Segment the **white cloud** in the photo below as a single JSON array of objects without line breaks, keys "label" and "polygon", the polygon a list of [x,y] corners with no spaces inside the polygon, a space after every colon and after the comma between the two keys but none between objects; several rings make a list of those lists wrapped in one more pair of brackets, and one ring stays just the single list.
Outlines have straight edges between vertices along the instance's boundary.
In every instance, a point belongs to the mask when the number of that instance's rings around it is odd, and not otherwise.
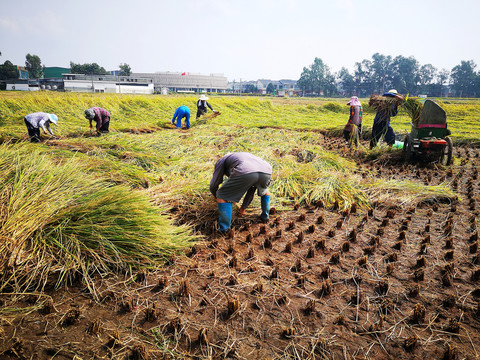
[{"label": "white cloud", "polygon": [[19,26],[19,22],[10,18],[6,18],[0,17],[0,29],[7,31],[7,32],[18,33],[20,28]]},{"label": "white cloud", "polygon": [[350,11],[354,11],[355,10],[355,6],[353,0],[336,0],[336,3],[338,7],[344,10]]}]

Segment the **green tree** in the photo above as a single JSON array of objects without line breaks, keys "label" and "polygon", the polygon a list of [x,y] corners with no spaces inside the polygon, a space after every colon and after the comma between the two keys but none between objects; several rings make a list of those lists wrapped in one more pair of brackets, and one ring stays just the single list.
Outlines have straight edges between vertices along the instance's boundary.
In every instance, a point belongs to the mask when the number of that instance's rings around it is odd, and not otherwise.
[{"label": "green tree", "polygon": [[247,84],[245,87],[245,93],[254,93],[258,92],[258,87],[253,84]]},{"label": "green tree", "polygon": [[104,75],[108,74],[106,70],[102,67],[100,67],[97,63],[93,63],[77,64],[70,62],[70,72],[74,74],[98,75]]},{"label": "green tree", "polygon": [[269,94],[273,93],[275,89],[273,84],[272,83],[268,83],[266,90],[267,93]]},{"label": "green tree", "polygon": [[355,90],[355,83],[354,78],[345,67],[342,67],[337,76],[339,80],[339,84],[345,93],[346,94],[353,94]]},{"label": "green tree", "polygon": [[443,96],[444,92],[444,84],[445,86],[448,82],[450,75],[450,71],[447,70],[447,69],[443,69],[439,71],[436,76],[436,86],[439,96]]},{"label": "green tree", "polygon": [[476,65],[472,59],[468,61],[461,61],[461,64],[454,67],[451,71],[451,76],[452,87],[455,91],[457,96],[462,97],[476,96],[475,86],[477,82],[477,77],[480,76],[474,72]]},{"label": "green tree", "polygon": [[429,64],[425,64],[420,67],[418,72],[419,76],[419,92],[424,94],[428,93],[428,89],[433,85],[434,85],[434,79],[436,78],[437,70],[433,65]]},{"label": "green tree", "polygon": [[412,56],[408,57],[400,56],[396,56],[392,63],[392,69],[393,73],[391,85],[394,88],[400,93],[418,94],[419,74],[418,75],[419,68],[419,64],[417,60]]},{"label": "green tree", "polygon": [[314,63],[309,66],[304,68],[300,77],[297,83],[300,88],[305,92],[311,92],[319,94],[323,91],[325,95],[329,96],[336,91],[335,82],[335,78],[331,73],[328,66],[319,58],[315,58]]},{"label": "green tree", "polygon": [[26,57],[25,66],[29,74],[29,78],[35,78],[37,79],[42,77],[44,72],[44,68],[41,63],[39,56],[35,55],[27,54]]},{"label": "green tree", "polygon": [[12,64],[8,59],[7,61],[5,61],[3,65],[0,65],[0,80],[15,79],[19,78],[18,77],[18,71],[16,66]]},{"label": "green tree", "polygon": [[122,76],[130,76],[131,74],[131,68],[128,64],[124,63],[123,63],[119,65],[120,72],[119,75]]},{"label": "green tree", "polygon": [[372,82],[374,83],[374,90],[380,93],[384,93],[384,92],[389,89],[385,89],[390,86],[392,74],[392,60],[391,56],[387,56],[378,53],[372,54],[371,69]]},{"label": "green tree", "polygon": [[365,59],[361,62],[355,63],[354,80],[356,91],[359,96],[365,96],[373,93],[374,89],[374,84],[372,72],[372,64],[370,60]]}]

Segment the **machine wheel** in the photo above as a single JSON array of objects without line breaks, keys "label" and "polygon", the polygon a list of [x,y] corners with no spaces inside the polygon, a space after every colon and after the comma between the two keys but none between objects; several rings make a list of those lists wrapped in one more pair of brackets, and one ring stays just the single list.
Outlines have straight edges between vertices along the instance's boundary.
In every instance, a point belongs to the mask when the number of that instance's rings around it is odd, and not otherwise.
[{"label": "machine wheel", "polygon": [[412,156],[411,149],[411,144],[410,139],[408,133],[405,137],[404,141],[403,150],[403,157],[406,162],[410,161]]},{"label": "machine wheel", "polygon": [[447,136],[445,139],[447,141],[447,145],[444,148],[443,152],[441,156],[440,162],[444,165],[449,166],[452,162],[453,144],[451,138]]}]

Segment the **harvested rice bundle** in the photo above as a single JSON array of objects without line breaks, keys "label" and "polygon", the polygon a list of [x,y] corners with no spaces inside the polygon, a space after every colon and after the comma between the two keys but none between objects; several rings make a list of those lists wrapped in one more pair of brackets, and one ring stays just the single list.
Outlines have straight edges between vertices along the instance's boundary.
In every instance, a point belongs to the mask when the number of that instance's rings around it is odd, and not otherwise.
[{"label": "harvested rice bundle", "polygon": [[407,113],[410,117],[412,120],[412,124],[417,127],[422,112],[423,106],[422,102],[417,98],[408,98],[403,101],[402,105]]},{"label": "harvested rice bundle", "polygon": [[393,113],[394,105],[400,105],[403,99],[399,97],[385,96],[375,95],[371,95],[369,101],[368,106],[373,108],[377,111],[381,111],[385,110]]}]

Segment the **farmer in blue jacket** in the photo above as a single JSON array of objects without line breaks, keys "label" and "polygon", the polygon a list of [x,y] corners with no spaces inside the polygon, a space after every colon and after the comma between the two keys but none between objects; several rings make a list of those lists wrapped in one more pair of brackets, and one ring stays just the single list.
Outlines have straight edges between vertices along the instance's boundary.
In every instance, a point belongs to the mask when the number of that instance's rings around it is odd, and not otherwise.
[{"label": "farmer in blue jacket", "polygon": [[185,119],[186,128],[189,129],[190,127],[190,109],[186,106],[183,105],[179,107],[176,110],[172,119],[172,124],[175,124],[175,118],[176,120],[176,128],[180,129],[181,127],[181,122],[182,118],[186,118]]},{"label": "farmer in blue jacket", "polygon": [[[269,217],[270,203],[270,194],[268,190],[272,173],[272,168],[269,163],[254,155],[246,152],[236,152],[227,154],[217,161],[210,184],[210,190],[217,202],[219,213],[219,231],[224,232],[228,231],[231,225],[232,211],[232,202],[239,202],[243,195],[246,194],[238,214],[243,215],[246,209],[253,199],[256,190],[261,199],[261,216],[262,221],[267,221]],[[229,178],[222,184],[224,175]],[[220,183],[222,185],[219,190]]]},{"label": "farmer in blue jacket", "polygon": [[395,97],[398,101],[390,107],[384,109],[378,110],[375,116],[372,129],[372,137],[370,143],[370,149],[377,145],[378,141],[383,137],[385,143],[391,146],[395,143],[395,134],[390,124],[390,117],[397,115],[398,111],[398,106],[404,98],[394,89],[392,89],[385,93],[384,92],[383,96],[390,97]]}]

